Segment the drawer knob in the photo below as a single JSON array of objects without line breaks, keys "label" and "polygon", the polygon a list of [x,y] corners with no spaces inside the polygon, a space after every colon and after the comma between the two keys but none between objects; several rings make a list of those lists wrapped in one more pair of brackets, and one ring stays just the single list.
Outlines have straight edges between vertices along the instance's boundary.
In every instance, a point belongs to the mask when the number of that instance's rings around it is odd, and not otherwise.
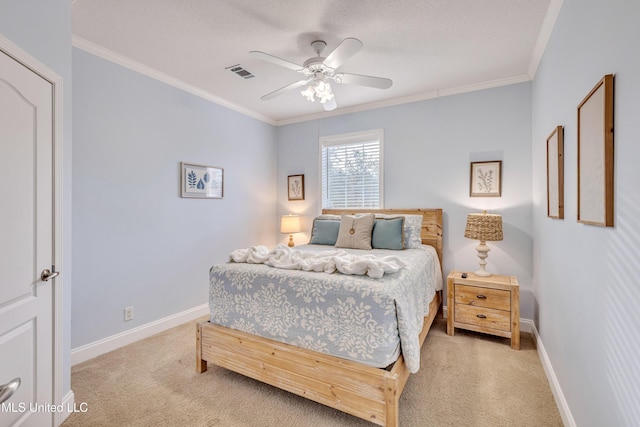
[{"label": "drawer knob", "polygon": [[484,295],[481,294],[476,296],[478,297],[476,298],[481,299],[486,299],[488,298]]},{"label": "drawer knob", "polygon": [[478,318],[482,319],[486,319],[486,316],[482,314],[478,314],[477,317]]}]

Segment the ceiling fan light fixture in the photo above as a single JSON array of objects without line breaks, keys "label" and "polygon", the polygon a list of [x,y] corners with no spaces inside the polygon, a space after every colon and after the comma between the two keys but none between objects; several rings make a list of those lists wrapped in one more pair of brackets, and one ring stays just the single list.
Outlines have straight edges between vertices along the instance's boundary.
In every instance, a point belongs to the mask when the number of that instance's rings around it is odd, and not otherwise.
[{"label": "ceiling fan light fixture", "polygon": [[288,91],[306,86],[300,93],[310,102],[319,101],[325,111],[333,111],[337,106],[329,79],[339,84],[355,85],[383,89],[391,88],[392,80],[385,78],[340,72],[336,74],[341,65],[359,51],[364,46],[360,40],[353,38],[345,38],[334,50],[325,57],[322,55],[327,43],[319,39],[314,41],[310,44],[318,56],[305,60],[302,66],[260,51],[250,51],[251,55],[258,58],[297,72],[303,75],[304,79],[290,84],[260,97],[264,100],[270,100]]},{"label": "ceiling fan light fixture", "polygon": [[315,94],[314,90],[310,84],[306,89],[302,90],[301,93],[307,100],[311,102],[315,102],[314,95]]},{"label": "ceiling fan light fixture", "polygon": [[300,93],[309,101],[314,103],[317,98],[321,104],[323,104],[333,99],[334,95],[330,84],[322,79],[316,79],[308,85],[308,87]]}]

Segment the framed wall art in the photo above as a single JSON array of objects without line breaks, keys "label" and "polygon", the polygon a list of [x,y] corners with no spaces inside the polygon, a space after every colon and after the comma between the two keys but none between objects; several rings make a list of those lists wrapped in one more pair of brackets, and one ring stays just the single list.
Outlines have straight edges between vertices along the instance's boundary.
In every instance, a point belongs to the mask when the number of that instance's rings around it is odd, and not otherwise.
[{"label": "framed wall art", "polygon": [[564,161],[563,126],[557,126],[547,139],[547,215],[549,218],[560,219],[564,219]]},{"label": "framed wall art", "polygon": [[470,197],[501,197],[502,165],[502,161],[485,161],[483,162],[472,162],[470,166]]},{"label": "framed wall art", "polygon": [[614,76],[610,74],[603,77],[578,106],[578,197],[577,222],[601,226],[613,226],[614,200],[613,196],[614,188],[614,138],[613,134],[614,118]]},{"label": "framed wall art", "polygon": [[222,168],[181,162],[181,197],[188,198],[223,198],[224,190],[224,169]]},{"label": "framed wall art", "polygon": [[292,175],[288,176],[288,200],[292,201],[299,200],[304,200],[305,196],[304,191],[304,174],[298,175]]}]

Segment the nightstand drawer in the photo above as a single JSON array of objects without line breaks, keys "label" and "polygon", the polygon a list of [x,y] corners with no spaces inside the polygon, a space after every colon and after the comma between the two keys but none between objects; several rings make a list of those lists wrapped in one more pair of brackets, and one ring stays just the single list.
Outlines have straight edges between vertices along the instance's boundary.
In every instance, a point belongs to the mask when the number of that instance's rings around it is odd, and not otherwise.
[{"label": "nightstand drawer", "polygon": [[506,311],[482,307],[478,307],[470,305],[455,304],[455,322],[457,322],[474,325],[482,327],[504,331],[510,331],[511,329],[510,312]]},{"label": "nightstand drawer", "polygon": [[511,292],[506,290],[502,290],[483,287],[470,286],[470,285],[455,284],[455,303],[458,304],[489,308],[506,311],[510,311],[511,307]]}]

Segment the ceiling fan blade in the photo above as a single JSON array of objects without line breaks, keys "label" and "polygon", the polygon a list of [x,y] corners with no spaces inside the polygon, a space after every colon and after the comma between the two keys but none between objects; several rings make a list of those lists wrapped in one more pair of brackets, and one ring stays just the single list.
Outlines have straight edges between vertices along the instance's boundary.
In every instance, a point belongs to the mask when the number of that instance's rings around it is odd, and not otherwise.
[{"label": "ceiling fan blade", "polygon": [[324,111],[330,111],[334,110],[337,106],[335,99],[336,98],[332,98],[332,99],[327,101],[323,104],[322,104]]},{"label": "ceiling fan blade", "polygon": [[360,40],[353,38],[345,38],[336,49],[327,56],[323,62],[327,66],[336,69],[359,51],[363,46],[362,42]]},{"label": "ceiling fan blade", "polygon": [[250,54],[255,57],[272,63],[298,72],[302,71],[304,67],[286,60],[277,57],[260,51],[249,51]]},{"label": "ceiling fan blade", "polygon": [[382,89],[386,89],[392,86],[392,79],[377,77],[346,73],[339,73],[332,78],[338,83],[351,84],[370,87]]},{"label": "ceiling fan blade", "polygon": [[305,80],[301,80],[288,85],[276,90],[261,97],[262,100],[269,100],[274,98],[280,95],[285,92],[305,85],[310,82],[310,78]]}]

